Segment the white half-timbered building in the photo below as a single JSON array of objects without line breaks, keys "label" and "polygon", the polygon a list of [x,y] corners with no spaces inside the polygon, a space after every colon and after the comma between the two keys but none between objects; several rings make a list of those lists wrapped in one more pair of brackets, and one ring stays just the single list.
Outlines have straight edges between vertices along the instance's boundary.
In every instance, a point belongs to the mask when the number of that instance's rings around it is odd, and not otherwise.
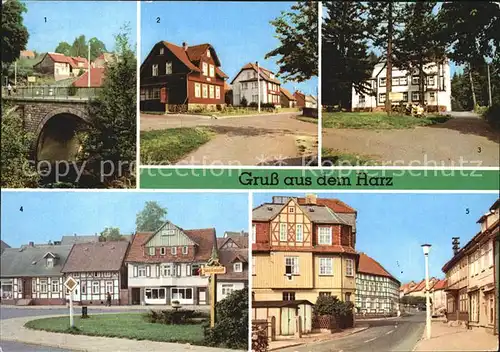
[{"label": "white half-timbered building", "polygon": [[[90,305],[102,305],[106,303],[108,292],[111,296],[111,305],[128,304],[127,289],[127,276],[124,261],[129,245],[128,241],[124,240],[122,241],[99,242],[89,243],[79,243],[74,245],[62,270],[66,277],[72,276],[78,283],[77,287],[73,292],[73,301],[81,304]],[[69,292],[66,290],[66,295],[69,300]]]},{"label": "white half-timbered building", "polygon": [[155,232],[144,232],[135,234],[126,261],[128,271],[129,304],[169,304],[176,299],[180,304],[193,305],[209,304],[208,277],[200,276],[200,268],[204,266],[210,257],[214,247],[217,248],[215,228],[190,230],[185,230],[168,221]]},{"label": "white half-timbered building", "polygon": [[36,245],[31,241],[29,245],[18,248],[9,248],[5,249],[1,256],[0,278],[2,290],[1,295],[1,300],[3,304],[36,305],[64,304],[66,299],[63,288],[63,275],[61,271],[72,246],[62,245]]}]

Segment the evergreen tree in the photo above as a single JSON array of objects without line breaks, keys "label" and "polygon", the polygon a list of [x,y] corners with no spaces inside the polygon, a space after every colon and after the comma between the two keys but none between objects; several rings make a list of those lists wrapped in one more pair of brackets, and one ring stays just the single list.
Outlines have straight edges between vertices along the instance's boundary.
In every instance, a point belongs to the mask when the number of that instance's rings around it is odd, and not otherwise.
[{"label": "evergreen tree", "polygon": [[70,53],[70,56],[77,57],[87,57],[88,55],[88,48],[87,43],[85,37],[85,35],[80,35],[79,37],[75,38],[75,39],[72,45]]},{"label": "evergreen tree", "polygon": [[81,158],[87,162],[87,169],[95,178],[108,187],[133,187],[135,183],[134,171],[136,156],[136,57],[129,41],[130,27],[126,26],[116,37],[115,55],[117,59],[106,67],[104,83],[97,98],[89,102],[88,113],[92,122],[90,129],[81,135],[81,141],[82,149]]},{"label": "evergreen tree", "polygon": [[271,22],[276,31],[276,38],[282,43],[279,47],[266,54],[265,59],[278,56],[277,64],[280,68],[278,75],[282,77],[284,81],[290,81],[303,82],[318,74],[318,3],[314,1],[299,1],[292,6],[289,12],[283,12],[280,16]]},{"label": "evergreen tree", "polygon": [[150,231],[156,231],[166,221],[165,217],[167,213],[167,209],[162,207],[155,201],[147,201],[143,210],[137,214],[136,219],[136,230],[139,231],[149,232]]},{"label": "evergreen tree", "polygon": [[403,25],[403,15],[402,11],[404,4],[391,0],[386,2],[371,1],[367,2],[368,6],[368,27],[370,31],[370,38],[372,41],[372,45],[380,50],[385,61],[386,73],[386,94],[385,107],[388,115],[392,109],[390,95],[392,88],[392,75],[394,55],[394,43],[398,43]]},{"label": "evergreen tree", "polygon": [[18,0],[10,0],[6,2],[2,2],[2,26],[1,49],[3,68],[7,70],[9,65],[18,59],[21,51],[26,49],[26,45],[29,37],[29,33],[23,23],[23,13],[27,12],[26,6]]},{"label": "evergreen tree", "polygon": [[350,105],[352,87],[357,93],[370,94],[371,90],[367,83],[374,65],[378,59],[373,52],[368,53],[367,37],[368,29],[367,20],[362,17],[366,15],[366,4],[361,2],[331,1],[324,3],[327,13],[322,30],[322,96],[324,105],[339,105],[339,107],[346,107]]}]

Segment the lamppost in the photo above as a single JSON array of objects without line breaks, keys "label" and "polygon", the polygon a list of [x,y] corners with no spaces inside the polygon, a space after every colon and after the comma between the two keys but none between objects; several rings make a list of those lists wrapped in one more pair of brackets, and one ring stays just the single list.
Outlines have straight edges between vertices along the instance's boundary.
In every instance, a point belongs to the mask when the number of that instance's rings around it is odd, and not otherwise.
[{"label": "lamppost", "polygon": [[428,257],[431,245],[429,244],[423,244],[422,247],[425,259],[425,269],[426,291],[426,338],[429,339],[431,338],[431,317],[430,304],[429,281],[429,268]]}]

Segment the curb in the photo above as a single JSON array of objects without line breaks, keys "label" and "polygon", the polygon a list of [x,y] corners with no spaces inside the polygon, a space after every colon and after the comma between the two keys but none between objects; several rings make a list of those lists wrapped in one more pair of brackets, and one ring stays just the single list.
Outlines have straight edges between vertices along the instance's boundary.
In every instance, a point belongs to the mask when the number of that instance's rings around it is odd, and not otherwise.
[{"label": "curb", "polygon": [[268,349],[268,351],[276,351],[280,350],[284,348],[290,348],[299,346],[305,344],[305,342],[298,342],[300,343],[296,343],[285,346],[273,348],[274,349]]}]

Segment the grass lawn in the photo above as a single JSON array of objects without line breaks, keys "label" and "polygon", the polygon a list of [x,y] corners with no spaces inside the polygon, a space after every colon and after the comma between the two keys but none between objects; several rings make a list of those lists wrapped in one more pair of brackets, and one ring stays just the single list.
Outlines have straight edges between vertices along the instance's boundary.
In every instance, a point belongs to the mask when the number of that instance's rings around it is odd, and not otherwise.
[{"label": "grass lawn", "polygon": [[299,116],[295,118],[301,121],[317,124],[319,119],[317,118],[308,117],[304,116]]},{"label": "grass lawn", "polygon": [[69,317],[64,317],[48,318],[33,320],[26,323],[25,327],[33,329],[54,332],[107,337],[118,337],[139,340],[146,340],[166,342],[190,343],[199,345],[203,343],[204,338],[202,325],[198,324],[194,325],[168,325],[152,323],[147,322],[144,317],[144,313],[123,313],[119,314],[91,314],[88,319],[82,319],[79,317],[75,317],[75,327],[78,329],[69,329]]},{"label": "grass lawn", "polygon": [[161,130],[145,131],[141,131],[141,148],[140,152],[141,156],[141,163],[144,165],[166,165],[177,162],[186,155],[209,141],[215,135],[210,129],[198,127],[196,128],[177,128]]},{"label": "grass lawn", "polygon": [[396,114],[389,116],[384,112],[337,112],[335,113],[323,113],[322,118],[322,125],[326,128],[331,128],[374,129],[401,129],[412,128],[418,126],[426,126],[445,122],[450,118],[446,116],[430,114],[423,118],[419,118],[411,116],[401,115]]},{"label": "grass lawn", "polygon": [[[256,108],[249,108],[236,107],[228,109],[221,111],[216,111],[198,112],[200,113],[193,112],[189,112],[189,114],[200,115],[227,116],[231,116],[252,115],[259,115]],[[268,114],[280,113],[291,112],[299,112],[298,108],[279,108],[274,111],[270,111],[262,109],[260,113],[261,115]]]},{"label": "grass lawn", "polygon": [[360,154],[346,153],[342,152],[328,148],[322,148],[322,162],[323,166],[376,166],[377,162],[373,159],[368,156],[358,155]]}]

